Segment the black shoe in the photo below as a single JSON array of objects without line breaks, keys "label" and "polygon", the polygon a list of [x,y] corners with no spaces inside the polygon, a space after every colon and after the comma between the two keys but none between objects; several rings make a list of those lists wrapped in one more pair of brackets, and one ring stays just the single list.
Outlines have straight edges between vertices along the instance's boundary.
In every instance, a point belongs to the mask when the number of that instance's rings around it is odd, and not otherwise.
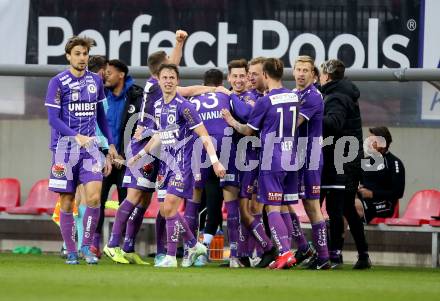
[{"label": "black shoe", "polygon": [[231,267],[230,266],[230,264],[228,260],[227,262],[221,263],[219,266],[219,267],[224,268],[226,267],[227,268]]},{"label": "black shoe", "polygon": [[358,261],[356,263],[353,267],[353,269],[370,269],[372,266],[371,260],[370,260],[369,256],[365,256],[367,257],[359,257]]},{"label": "black shoe", "polygon": [[334,269],[341,269],[343,265],[343,259],[342,255],[342,254],[338,256],[340,257],[336,257],[330,258],[331,268]]},{"label": "black shoe", "polygon": [[309,260],[313,259],[312,258],[316,253],[316,252],[313,247],[309,242],[308,244],[308,248],[305,252],[301,252],[298,250],[296,251],[294,257],[295,255],[296,261],[296,265],[301,265],[301,263],[305,262],[306,264]]},{"label": "black shoe", "polygon": [[251,265],[250,266],[250,261],[249,257],[241,257],[240,256],[239,261],[244,267],[250,267]]},{"label": "black shoe", "polygon": [[306,263],[304,263],[303,268],[317,270],[327,270],[332,268],[330,261],[328,260],[321,261],[316,254]]},{"label": "black shoe", "polygon": [[268,267],[271,262],[276,260],[278,253],[277,249],[274,247],[272,247],[272,249],[268,251],[263,254],[261,260],[255,267],[258,268],[264,268]]}]

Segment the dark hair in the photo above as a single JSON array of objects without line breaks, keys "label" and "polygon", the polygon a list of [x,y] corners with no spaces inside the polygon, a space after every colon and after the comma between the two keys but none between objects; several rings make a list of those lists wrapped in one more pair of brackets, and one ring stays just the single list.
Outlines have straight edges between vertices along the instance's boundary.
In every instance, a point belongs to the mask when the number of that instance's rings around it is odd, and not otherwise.
[{"label": "dark hair", "polygon": [[319,77],[318,78],[319,80],[320,73],[319,69],[315,64],[313,70],[315,76]]},{"label": "dark hair", "polygon": [[245,68],[246,74],[248,71],[248,64],[246,60],[247,59],[236,59],[238,60],[233,60],[228,63],[228,72],[230,73],[233,68]]},{"label": "dark hair", "polygon": [[108,61],[106,57],[101,55],[93,55],[89,57],[88,66],[88,70],[95,73],[106,66]]},{"label": "dark hair", "polygon": [[386,148],[387,150],[392,142],[392,137],[390,132],[388,128],[384,126],[378,126],[380,127],[375,127],[369,128],[369,132],[375,136],[382,137],[385,139],[386,143]]},{"label": "dark hair", "polygon": [[124,79],[128,76],[128,72],[129,72],[127,65],[122,61],[117,59],[113,59],[108,61],[108,65],[111,66],[115,67],[117,70],[124,73]]},{"label": "dark hair", "polygon": [[158,71],[157,75],[161,75],[160,74],[163,69],[167,69],[174,70],[176,72],[177,78],[178,80],[180,77],[179,71],[177,65],[173,64],[161,64],[158,69]]},{"label": "dark hair", "polygon": [[67,42],[65,46],[65,53],[69,55],[74,47],[79,45],[84,47],[88,50],[86,51],[89,52],[91,47],[96,45],[95,41],[93,39],[86,37],[72,36]]},{"label": "dark hair", "polygon": [[276,58],[267,58],[263,64],[263,72],[264,72],[271,78],[277,80],[281,80],[281,79],[283,75],[284,64],[283,63],[280,59]]},{"label": "dark hair", "polygon": [[159,69],[160,65],[164,63],[167,57],[167,55],[165,51],[157,51],[151,54],[150,54],[147,60],[147,62],[148,68],[149,68],[152,75],[158,75],[159,73]]},{"label": "dark hair", "polygon": [[330,79],[335,80],[339,80],[344,78],[345,71],[345,67],[344,63],[340,60],[336,59],[330,59],[330,60],[323,62],[321,65],[322,72],[329,75]]},{"label": "dark hair", "polygon": [[204,73],[204,85],[207,86],[218,86],[222,85],[223,81],[223,75],[222,71],[212,68],[214,69],[210,69]]}]

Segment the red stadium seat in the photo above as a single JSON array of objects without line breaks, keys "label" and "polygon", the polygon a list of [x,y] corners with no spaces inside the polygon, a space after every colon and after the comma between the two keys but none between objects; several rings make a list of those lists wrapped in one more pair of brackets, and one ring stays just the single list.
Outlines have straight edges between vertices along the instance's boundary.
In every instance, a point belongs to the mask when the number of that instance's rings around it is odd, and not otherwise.
[{"label": "red stadium seat", "polygon": [[227,219],[227,212],[224,200],[222,206],[222,215],[223,221],[226,221]]},{"label": "red stadium seat", "polygon": [[49,180],[45,179],[36,182],[31,189],[27,199],[24,205],[19,207],[13,208],[6,210],[7,213],[12,214],[40,214],[45,213],[52,214],[56,204],[58,198],[58,194],[48,190],[48,186]]},{"label": "red stadium seat", "polygon": [[431,226],[436,227],[440,227],[440,220],[431,220],[429,223]]},{"label": "red stadium seat", "polygon": [[409,202],[404,214],[401,218],[388,218],[384,220],[387,225],[404,226],[419,226],[423,224],[429,224],[430,220],[432,220],[431,216],[436,216],[440,215],[440,192],[435,190],[423,190],[416,192]]},{"label": "red stadium seat", "polygon": [[0,180],[0,211],[4,211],[10,208],[20,206],[20,183],[18,179],[12,178],[4,178]]},{"label": "red stadium seat", "polygon": [[152,196],[151,201],[144,215],[145,218],[150,218],[154,219],[156,218],[159,211],[160,205],[157,197],[157,193],[155,191]]},{"label": "red stadium seat", "polygon": [[[386,218],[378,217],[374,218],[370,221],[371,226],[372,225],[375,225],[383,223],[385,223]],[[399,210],[400,204],[398,200],[397,203],[394,209],[393,215],[389,218],[398,218],[399,216]]]},{"label": "red stadium seat", "polygon": [[115,217],[116,215],[117,210],[113,209],[110,209],[108,208],[104,210],[104,216],[107,217]]}]

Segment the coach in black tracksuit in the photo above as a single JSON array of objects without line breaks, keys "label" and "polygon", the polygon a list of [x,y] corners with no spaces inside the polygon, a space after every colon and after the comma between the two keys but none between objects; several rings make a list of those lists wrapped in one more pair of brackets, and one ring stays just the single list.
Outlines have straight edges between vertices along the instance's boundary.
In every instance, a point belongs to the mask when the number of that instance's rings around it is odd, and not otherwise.
[{"label": "coach in black tracksuit", "polygon": [[[402,161],[389,151],[389,147],[392,141],[392,137],[387,127],[374,127],[369,129],[371,141],[371,148],[378,152],[382,156],[381,160],[377,159],[377,155],[373,153],[364,160],[362,176],[360,186],[358,190],[358,196],[361,201],[366,222],[369,223],[373,218],[378,217],[386,218],[392,216],[395,210],[396,205],[399,199],[403,196],[405,185],[405,170]],[[382,145],[377,141],[377,137],[383,137]]]},{"label": "coach in black tracksuit", "polygon": [[[321,198],[326,198],[326,205],[330,220],[330,239],[329,243],[330,259],[334,268],[342,263],[342,251],[344,240],[344,225],[343,216],[347,220],[358,251],[358,261],[353,268],[370,268],[371,264],[368,254],[368,248],[364,232],[364,227],[361,219],[357,213],[355,206],[355,197],[361,176],[361,160],[363,156],[362,139],[362,125],[358,101],[360,93],[357,87],[350,81],[344,78],[345,66],[341,61],[333,59],[323,63],[321,67],[320,82],[324,100],[323,138],[326,139],[324,145],[331,144],[323,147],[323,156],[324,160],[321,184]],[[327,143],[328,139],[333,136],[333,143]]]}]

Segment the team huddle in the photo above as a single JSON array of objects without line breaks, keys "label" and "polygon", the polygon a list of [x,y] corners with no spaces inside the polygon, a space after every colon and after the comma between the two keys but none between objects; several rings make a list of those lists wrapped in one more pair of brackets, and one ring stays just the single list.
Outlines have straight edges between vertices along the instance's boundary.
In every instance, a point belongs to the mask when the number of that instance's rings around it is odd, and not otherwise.
[{"label": "team huddle", "polygon": [[[80,252],[88,264],[97,264],[99,259],[90,247],[99,217],[99,199],[103,177],[110,173],[113,162],[124,163],[126,167],[122,185],[127,188],[127,195],[118,208],[110,237],[102,251],[116,263],[146,264],[135,251],[135,240],[148,204],[155,191],[161,207],[156,220],[156,236],[157,252],[154,267],[177,267],[176,252],[181,237],[185,248],[181,267],[206,264],[209,247],[214,233],[205,233],[203,243],[197,240],[199,210],[203,192],[211,184],[218,187],[227,212],[227,232],[230,249],[229,267],[234,268],[253,266],[258,268],[285,269],[299,264],[314,269],[330,269],[331,265],[327,243],[327,228],[320,206],[321,171],[323,162],[321,149],[324,106],[323,98],[315,85],[317,73],[313,59],[307,56],[298,56],[293,67],[296,87],[293,91],[284,87],[282,81],[284,67],[281,59],[257,57],[248,62],[244,59],[232,60],[228,65],[228,80],[232,89],[223,87],[223,73],[216,69],[207,70],[204,77],[204,86],[179,87],[179,64],[181,56],[178,49],[187,37],[184,31],[176,31],[176,48],[170,56],[161,51],[150,54],[147,63],[152,76],[146,82],[142,107],[134,130],[126,129],[132,136],[125,152],[126,161],[120,160],[107,124],[103,102],[105,98],[102,78],[86,69],[91,42],[88,38],[72,37],[66,45],[66,55],[71,67],[50,80],[46,99],[51,133],[52,164],[49,189],[61,194],[60,229],[67,251],[67,264],[79,264],[79,257],[75,241],[73,212],[74,194],[79,183],[84,185],[87,208],[83,216],[84,232]],[[312,244],[305,238],[293,205],[302,200],[312,225]],[[102,155],[95,137],[97,125],[108,141],[109,151],[106,157]],[[267,214],[268,232],[263,222],[263,213]],[[181,203],[185,203],[185,214],[178,212]],[[298,250],[291,252],[292,241]],[[206,206],[214,206],[207,197]]]}]

